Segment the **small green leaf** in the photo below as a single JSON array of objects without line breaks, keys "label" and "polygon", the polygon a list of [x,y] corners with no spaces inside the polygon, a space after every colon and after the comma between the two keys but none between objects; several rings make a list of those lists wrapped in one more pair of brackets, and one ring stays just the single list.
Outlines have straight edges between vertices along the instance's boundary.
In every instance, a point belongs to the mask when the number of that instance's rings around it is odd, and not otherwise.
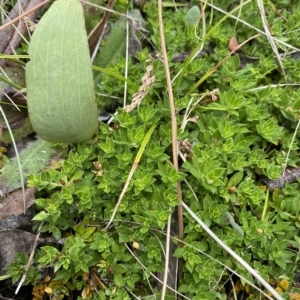
[{"label": "small green leaf", "polygon": [[40,262],[41,266],[44,266],[51,262],[53,260],[57,258],[60,254],[60,252],[55,248],[51,246],[45,246],[41,248],[43,256],[39,259],[39,264]]},{"label": "small green leaf", "polygon": [[49,216],[51,214],[44,212],[46,211],[42,211],[40,212],[36,215],[35,216],[33,219],[35,221],[42,221],[46,220]]},{"label": "small green leaf", "polygon": [[188,11],[185,17],[185,25],[190,25],[195,26],[200,18],[201,15],[199,7],[196,5],[192,7],[188,10]]},{"label": "small green leaf", "polygon": [[244,172],[242,171],[238,172],[237,172],[231,176],[227,184],[227,186],[228,188],[235,187],[242,181],[244,174]]},{"label": "small green leaf", "polygon": [[72,177],[70,180],[71,182],[80,180],[82,177],[84,173],[84,171],[77,171]]},{"label": "small green leaf", "polygon": [[114,276],[114,282],[116,286],[121,288],[122,286],[123,288],[123,279],[121,274],[119,273],[115,273]]},{"label": "small green leaf", "polygon": [[256,126],[258,132],[263,138],[272,143],[276,145],[278,144],[278,141],[282,139],[283,128],[279,126],[278,125],[276,120],[272,118],[268,120],[261,120],[259,124],[259,125]]}]

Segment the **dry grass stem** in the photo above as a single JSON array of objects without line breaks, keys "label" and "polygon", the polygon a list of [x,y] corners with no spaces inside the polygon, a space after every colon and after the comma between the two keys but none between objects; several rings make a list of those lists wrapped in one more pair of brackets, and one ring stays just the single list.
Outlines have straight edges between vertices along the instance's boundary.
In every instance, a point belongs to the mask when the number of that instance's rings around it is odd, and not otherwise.
[{"label": "dry grass stem", "polygon": [[130,112],[131,111],[141,104],[142,100],[144,99],[148,92],[151,87],[155,81],[155,75],[151,76],[151,73],[153,69],[153,65],[148,65],[146,68],[146,72],[142,78],[142,85],[139,87],[138,92],[136,92],[133,96],[132,102],[131,104],[124,107],[124,109],[126,112]]},{"label": "dry grass stem", "polygon": [[25,12],[19,16],[9,22],[5,24],[0,27],[0,31],[4,29],[13,24],[19,20],[23,18],[40,7],[41,7],[48,3],[51,0],[46,0],[44,1],[38,5],[31,9]]},{"label": "dry grass stem", "polygon": [[16,295],[19,291],[22,285],[26,279],[27,274],[30,267],[32,263],[34,254],[35,254],[35,250],[37,246],[41,230],[44,224],[44,222],[41,222],[40,226],[39,226],[38,230],[31,253],[29,257],[29,259],[27,263],[25,268],[25,272],[22,277],[16,289],[15,293]]}]

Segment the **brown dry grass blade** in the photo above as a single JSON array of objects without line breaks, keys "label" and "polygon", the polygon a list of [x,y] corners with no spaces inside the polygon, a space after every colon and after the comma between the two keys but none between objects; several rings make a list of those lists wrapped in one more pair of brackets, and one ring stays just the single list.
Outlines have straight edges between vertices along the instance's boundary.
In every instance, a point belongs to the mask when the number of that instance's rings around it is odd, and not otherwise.
[{"label": "brown dry grass blade", "polygon": [[[12,54],[14,49],[18,47],[24,37],[22,36],[28,32],[28,27],[25,22],[20,21],[22,22],[18,22],[17,26],[10,26],[4,30],[0,31],[0,52],[6,54]],[[4,23],[8,22],[19,16],[19,12],[26,12],[34,9],[26,18],[28,17],[30,21],[34,21],[37,16],[42,8],[39,4],[43,2],[42,0],[30,0],[29,2],[21,6],[18,2],[11,11]]]},{"label": "brown dry grass blade", "polygon": [[19,20],[23,18],[37,9],[42,6],[48,3],[51,0],[46,0],[40,3],[40,4],[25,12],[9,22],[1,26],[0,27],[0,31],[3,30],[9,26],[13,24]]},{"label": "brown dry grass blade", "polygon": [[[158,0],[158,14],[159,28],[162,56],[166,77],[170,111],[171,116],[172,134],[172,152],[173,164],[177,173],[179,170],[178,156],[177,135],[177,119],[175,109],[174,99],[173,95],[172,84],[167,55],[163,22],[163,14],[162,9],[163,5],[162,0]],[[161,299],[165,298],[167,284],[169,264],[170,253],[169,255],[170,247],[170,225],[171,219],[169,216],[168,221],[166,245],[165,270],[164,281],[162,289],[162,294]],[[183,240],[183,221],[182,198],[181,185],[179,181],[177,183],[177,193],[178,199],[180,203],[177,208],[178,222],[178,234],[179,240]],[[182,259],[178,259],[178,281],[179,283],[183,276],[183,263]],[[182,247],[182,243],[178,242],[178,247]]]}]

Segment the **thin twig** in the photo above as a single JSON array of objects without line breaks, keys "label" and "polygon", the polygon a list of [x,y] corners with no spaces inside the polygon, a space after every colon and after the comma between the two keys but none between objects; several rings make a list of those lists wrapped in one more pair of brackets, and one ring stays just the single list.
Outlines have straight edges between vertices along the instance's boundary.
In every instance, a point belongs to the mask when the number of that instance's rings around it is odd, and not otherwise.
[{"label": "thin twig", "polygon": [[113,212],[111,217],[105,228],[107,230],[113,221],[114,218],[120,205],[123,198],[127,190],[131,180],[134,174],[142,155],[149,140],[153,132],[157,125],[158,124],[154,124],[149,130],[144,138],[144,139],[140,147],[133,164],[126,181]]},{"label": "thin twig", "polygon": [[46,0],[44,1],[33,8],[25,12],[19,16],[15,18],[9,22],[5,24],[0,27],[0,31],[4,29],[13,24],[19,20],[23,18],[29,14],[34,11],[38,8],[48,3],[51,0]]},{"label": "thin twig", "polygon": [[105,31],[107,26],[107,24],[105,24],[102,32],[100,36],[99,37],[94,49],[93,50],[92,54],[91,55],[91,63],[93,63],[95,58],[97,54],[102,40],[104,36]]},{"label": "thin twig", "polygon": [[300,119],[298,122],[292,138],[288,152],[286,158],[284,166],[283,175],[284,178],[286,170],[288,164],[288,160],[290,155],[290,153],[292,149],[293,144],[299,129],[300,123]]},{"label": "thin twig", "polygon": [[22,277],[19,283],[15,292],[16,295],[19,291],[19,290],[24,282],[26,278],[27,274],[32,262],[34,254],[35,254],[35,250],[37,246],[40,234],[40,231],[43,225],[44,225],[44,220],[40,225],[38,229],[38,230],[34,243],[29,259],[25,268],[25,272]]},{"label": "thin twig", "polygon": [[[172,87],[172,83],[170,74],[165,41],[164,34],[164,30],[162,14],[162,0],[158,0],[158,10],[159,28],[161,45],[161,49],[162,53],[165,72],[166,77],[169,100],[171,118],[172,132],[172,147],[173,165],[177,173],[179,170],[178,159],[177,136],[177,123],[174,102]],[[183,240],[183,215],[181,202],[182,202],[181,184],[177,181],[177,193],[180,203],[177,208],[178,212],[178,235],[180,240]],[[170,227],[168,223],[168,234],[166,244],[165,274],[163,287],[161,299],[164,299],[166,291],[168,269],[169,267],[169,260],[170,238]],[[181,258],[178,262],[178,283],[179,285],[182,276],[183,270],[183,266]],[[183,243],[179,243],[178,246],[181,247]]]},{"label": "thin twig", "polygon": [[229,280],[230,280],[232,286],[232,290],[234,295],[234,299],[237,300],[237,297],[235,289],[234,283],[231,276],[229,276]]},{"label": "thin twig", "polygon": [[[128,78],[128,72],[129,54],[129,41],[130,33],[129,22],[126,22],[126,47],[125,62],[126,60],[125,68],[125,72],[124,76],[127,80]],[[125,80],[124,85],[124,92],[123,105],[123,109],[126,105],[127,101],[127,94],[128,84]],[[128,19],[128,8],[126,13],[127,17]]]},{"label": "thin twig", "polygon": [[279,53],[273,38],[270,31],[268,23],[266,17],[265,13],[264,4],[262,0],[257,0],[257,2],[260,12],[261,18],[265,32],[267,38],[269,42],[271,47],[277,58],[284,77],[287,83],[287,78],[285,72],[282,62],[282,60]]},{"label": "thin twig", "polygon": [[[20,6],[20,14],[24,12],[28,11],[34,8],[34,11],[33,11],[27,16],[23,18],[23,22],[19,21],[17,25],[12,25],[12,27],[13,28],[2,31],[1,33],[5,35],[7,31],[10,31],[11,33],[9,40],[8,40],[6,45],[2,45],[1,49],[3,47],[4,47],[2,52],[5,54],[12,54],[12,53],[16,55],[16,51],[15,51],[19,46],[22,40],[27,44],[29,44],[25,37],[25,34],[29,34],[34,29],[30,30],[29,22],[35,26],[36,26],[34,22],[33,22],[39,14],[42,8],[43,7],[36,7],[43,1],[41,0],[31,0],[28,4],[24,9]],[[16,17],[10,18],[11,13],[7,18],[7,20],[11,20],[12,19]]]}]

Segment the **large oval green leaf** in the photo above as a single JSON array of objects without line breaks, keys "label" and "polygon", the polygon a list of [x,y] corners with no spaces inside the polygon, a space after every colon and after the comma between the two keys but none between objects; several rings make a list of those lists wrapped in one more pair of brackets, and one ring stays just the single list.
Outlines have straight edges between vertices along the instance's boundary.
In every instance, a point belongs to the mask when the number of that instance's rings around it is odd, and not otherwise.
[{"label": "large oval green leaf", "polygon": [[94,86],[86,32],[82,7],[78,0],[57,0],[50,8],[42,18],[33,34],[28,50],[31,60],[26,67],[27,98],[29,114],[34,130],[44,139],[51,142],[83,142],[91,138],[98,128],[97,106],[95,101]]}]

